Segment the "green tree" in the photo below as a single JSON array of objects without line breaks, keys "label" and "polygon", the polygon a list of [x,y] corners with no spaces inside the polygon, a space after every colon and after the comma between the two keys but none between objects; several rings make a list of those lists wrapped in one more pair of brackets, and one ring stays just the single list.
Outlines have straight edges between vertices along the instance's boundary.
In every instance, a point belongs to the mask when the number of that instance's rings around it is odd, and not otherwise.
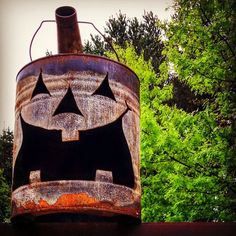
[{"label": "green tree", "polygon": [[7,129],[2,131],[2,133],[0,137],[0,222],[4,221],[8,221],[10,216],[10,197],[12,169],[12,158],[13,138],[13,132],[9,129]]},{"label": "green tree", "polygon": [[[156,73],[159,73],[159,66],[163,59],[162,51],[163,47],[161,36],[160,21],[156,15],[154,15],[152,11],[148,12],[145,12],[140,22],[136,17],[128,19],[126,15],[119,12],[116,17],[110,17],[104,29],[107,40],[114,43],[122,48],[126,48],[127,43],[132,44],[137,54],[140,55],[143,53],[145,61],[151,59],[152,64]],[[102,37],[98,35],[91,35],[92,42],[87,41],[84,47],[84,52],[97,54],[101,55],[105,55],[107,51],[112,51],[108,43],[104,41]]]},{"label": "green tree", "polygon": [[4,170],[3,171],[3,175],[8,185],[11,185],[12,177],[12,160],[13,142],[13,132],[8,128],[9,129],[2,130],[2,133],[0,137],[0,169]]},{"label": "green tree", "polygon": [[[157,16],[151,11],[149,12],[145,12],[140,22],[136,17],[132,18],[127,18],[126,15],[119,12],[116,17],[111,17],[106,24],[105,30],[106,41],[104,41],[102,37],[98,35],[91,35],[92,42],[87,41],[84,47],[84,52],[105,56],[107,51],[112,51],[108,41],[125,49],[130,43],[134,48],[136,53],[139,55],[143,54],[146,61],[150,60],[158,77],[161,69],[159,67],[165,58],[165,56],[162,52],[164,47],[163,40],[163,29],[161,29],[161,23]],[[195,94],[184,81],[180,80],[175,75],[169,75],[168,81],[164,81],[158,86],[164,86],[164,83],[173,83],[173,97],[165,103],[171,106],[174,105],[188,112],[191,112],[197,110],[202,110],[204,102],[210,96],[207,94]],[[150,84],[150,88],[155,85]]]},{"label": "green tree", "polygon": [[[141,80],[141,152],[142,156],[141,169],[143,193],[142,200],[142,216],[144,221],[225,221],[236,220],[236,187],[235,122],[236,117],[235,102],[235,53],[234,49],[235,41],[234,24],[235,9],[233,1],[185,1],[177,0],[174,4],[176,12],[171,21],[163,25],[166,38],[163,54],[165,59],[160,67],[161,72],[159,78],[148,62],[145,62],[144,57],[138,57],[132,47],[124,49],[117,49],[119,55],[123,62],[133,69]],[[176,101],[176,88],[175,83],[180,83],[182,88],[188,88],[182,90],[182,104],[188,103],[189,98],[198,100],[196,106],[191,109],[183,109]]]},{"label": "green tree", "polygon": [[[236,176],[236,146],[235,122],[236,118],[235,99],[236,86],[235,73],[235,1],[190,1],[174,0],[175,14],[170,22],[162,25],[166,38],[163,52],[165,60],[160,66],[161,74],[151,93],[157,94],[150,99],[150,107],[154,115],[153,127],[150,131],[149,121],[142,120],[143,130],[142,146],[143,154],[142,158],[143,190],[143,219],[149,221],[223,221],[236,219],[236,186],[235,182]],[[187,104],[189,98],[198,100],[196,106],[192,109],[180,109],[179,103],[175,103],[176,88],[174,83],[180,83],[183,89],[181,98],[183,104]],[[172,98],[159,99],[159,88],[167,90],[172,88]],[[194,96],[188,96],[189,90]]]},{"label": "green tree", "polygon": [[6,182],[6,180],[3,175],[3,171],[4,170],[0,169],[0,222],[4,222],[9,221],[10,213],[10,187]]}]

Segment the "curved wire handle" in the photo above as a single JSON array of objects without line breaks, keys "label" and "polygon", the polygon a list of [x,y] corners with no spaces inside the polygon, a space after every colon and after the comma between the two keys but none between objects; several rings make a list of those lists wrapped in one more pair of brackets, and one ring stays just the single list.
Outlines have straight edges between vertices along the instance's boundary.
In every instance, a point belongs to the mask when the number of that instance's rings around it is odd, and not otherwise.
[{"label": "curved wire handle", "polygon": [[[109,45],[115,54],[118,61],[120,62],[118,55],[113,46],[111,42],[106,38],[104,34],[101,33],[98,29],[92,22],[82,21],[77,21],[77,23],[85,24],[89,24],[93,26],[96,31],[103,37],[104,41],[106,41]],[[33,42],[36,35],[40,29],[43,24],[44,23],[57,22],[54,20],[46,20],[42,21],[37,29],[34,34],[31,40],[29,48],[29,55],[31,62],[32,60],[32,55],[31,51]]]},{"label": "curved wire handle", "polygon": [[54,20],[46,20],[42,21],[37,29],[34,34],[31,40],[29,48],[29,55],[31,62],[32,60],[32,55],[31,51],[33,42],[36,35],[41,27],[43,23],[50,22],[57,22]]}]

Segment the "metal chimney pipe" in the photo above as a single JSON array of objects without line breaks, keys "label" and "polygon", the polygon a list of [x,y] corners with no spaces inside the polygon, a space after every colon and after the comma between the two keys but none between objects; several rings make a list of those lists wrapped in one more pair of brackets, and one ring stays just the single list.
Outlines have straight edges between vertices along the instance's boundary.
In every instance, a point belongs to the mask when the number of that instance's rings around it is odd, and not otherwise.
[{"label": "metal chimney pipe", "polygon": [[77,20],[76,10],[72,7],[68,6],[64,6],[56,9],[55,13],[57,26],[58,47],[58,53],[82,53],[82,46],[80,34],[78,25]]}]

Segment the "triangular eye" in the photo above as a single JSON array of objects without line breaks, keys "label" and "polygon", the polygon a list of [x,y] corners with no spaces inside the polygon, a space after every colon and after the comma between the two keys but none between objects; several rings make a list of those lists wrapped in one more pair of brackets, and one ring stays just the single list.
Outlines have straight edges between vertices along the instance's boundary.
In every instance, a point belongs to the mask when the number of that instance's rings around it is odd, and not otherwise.
[{"label": "triangular eye", "polygon": [[108,76],[108,72],[106,76],[100,85],[97,89],[92,95],[100,95],[108,97],[113,100],[116,101],[115,97],[109,85]]},{"label": "triangular eye", "polygon": [[56,109],[53,115],[54,116],[61,113],[74,113],[83,116],[83,115],[79,109],[76,103],[74,96],[70,87],[69,87],[65,95]]},{"label": "triangular eye", "polygon": [[41,70],[36,84],[32,94],[31,99],[35,96],[39,94],[49,94],[47,95],[51,96],[50,93],[47,88],[43,81],[42,74],[42,70]]}]

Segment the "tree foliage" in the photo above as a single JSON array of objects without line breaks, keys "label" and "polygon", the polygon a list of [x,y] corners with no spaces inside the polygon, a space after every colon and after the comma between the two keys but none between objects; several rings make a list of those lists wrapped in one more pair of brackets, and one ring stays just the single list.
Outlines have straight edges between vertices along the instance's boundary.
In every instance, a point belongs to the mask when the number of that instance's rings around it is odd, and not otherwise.
[{"label": "tree foliage", "polygon": [[[235,21],[235,3],[231,1],[190,1],[176,0],[174,4],[175,14],[170,22],[162,25],[166,38],[163,52],[165,60],[160,67],[161,73],[155,88],[150,92],[157,94],[151,100],[151,109],[155,114],[153,124],[156,122],[154,142],[149,144],[153,130],[143,130],[145,138],[142,139],[145,144],[143,151],[142,171],[143,175],[143,189],[144,193],[143,200],[143,216],[145,220],[178,221],[223,221],[236,219],[236,186],[235,182],[236,176],[236,160],[235,155],[236,147],[235,122],[236,118],[235,101],[236,84],[235,75]],[[173,77],[189,88],[186,91],[182,90],[182,101],[187,103],[189,89],[194,94],[197,102],[201,99],[202,103],[191,112],[181,109],[174,101],[173,97],[164,101],[158,96],[159,85],[161,81],[165,86],[161,88],[167,90]],[[172,95],[174,95],[174,86],[172,86]],[[148,124],[142,129],[149,128]]]},{"label": "tree foliage", "polygon": [[[147,222],[160,221],[222,221],[235,219],[235,215],[233,205],[235,204],[229,193],[235,191],[234,187],[233,175],[228,175],[227,164],[230,147],[227,138],[231,131],[229,127],[224,128],[220,127],[216,121],[216,115],[208,109],[194,114],[186,112],[175,107],[168,106],[165,102],[173,96],[173,84],[167,84],[163,87],[159,86],[163,83],[156,75],[150,62],[146,62],[143,57],[136,54],[134,49],[131,46],[125,49],[116,49],[123,63],[127,65],[137,74],[140,79],[141,85],[141,171],[142,187],[142,219]],[[150,90],[150,84],[155,85]],[[113,54],[109,56],[115,58]]]},{"label": "tree foliage", "polygon": [[3,175],[6,180],[8,185],[11,185],[12,177],[12,160],[13,142],[13,133],[9,128],[7,129],[2,131],[2,133],[0,137],[0,168],[3,169]]},{"label": "tree foliage", "polygon": [[[128,19],[126,15],[119,12],[116,17],[110,17],[104,29],[106,37],[108,41],[113,42],[123,48],[126,48],[127,43],[132,44],[137,54],[140,55],[143,53],[145,61],[151,59],[152,64],[156,73],[159,73],[159,66],[163,59],[162,53],[163,45],[161,38],[161,30],[159,26],[160,22],[157,16],[151,12],[145,12],[140,22],[136,17]],[[98,35],[91,35],[92,42],[87,41],[84,48],[84,52],[97,54],[101,55],[105,55],[107,51],[112,51],[108,43],[104,42],[102,37]]]},{"label": "tree foliage", "polygon": [[12,158],[13,138],[13,132],[9,129],[5,129],[7,130],[3,130],[0,136],[0,222],[9,220],[10,214],[10,192],[11,186],[12,166]]},{"label": "tree foliage", "polygon": [[[142,56],[137,55],[133,46],[123,49],[117,49],[119,55],[123,62],[133,69],[141,80],[141,160],[142,192],[142,217],[144,221],[229,221],[236,220],[236,189],[235,120],[236,116],[235,105],[235,69],[234,65],[235,57],[234,47],[235,39],[233,28],[234,5],[232,1],[186,1],[178,0],[174,2],[175,14],[171,21],[162,25],[166,37],[163,54],[165,59],[160,66],[160,75],[156,74],[151,64]],[[181,87],[181,102],[187,109],[180,106],[176,96],[180,94],[178,90]],[[178,82],[181,86],[174,86]]]}]

